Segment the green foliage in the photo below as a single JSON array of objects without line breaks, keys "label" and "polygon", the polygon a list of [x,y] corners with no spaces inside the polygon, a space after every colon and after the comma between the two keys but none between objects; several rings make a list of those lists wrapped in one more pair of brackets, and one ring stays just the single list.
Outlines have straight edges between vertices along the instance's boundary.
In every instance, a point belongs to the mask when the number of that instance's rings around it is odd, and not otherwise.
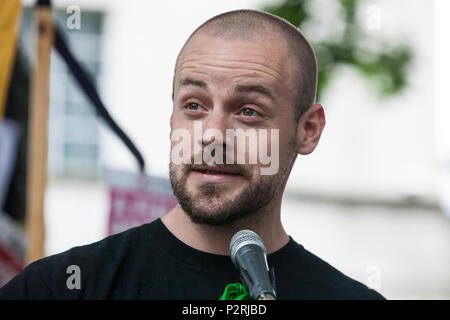
[{"label": "green foliage", "polygon": [[[412,58],[411,48],[405,44],[398,44],[391,46],[376,39],[369,39],[380,44],[374,47],[383,48],[376,51],[365,48],[359,44],[363,41],[367,41],[367,37],[362,33],[356,19],[357,5],[357,0],[339,0],[343,13],[344,33],[341,40],[331,39],[315,42],[314,39],[309,39],[316,53],[318,62],[318,82],[317,99],[319,100],[333,76],[334,71],[338,65],[344,64],[353,66],[376,87],[381,98],[399,93],[407,85],[407,70]],[[279,4],[266,7],[262,9],[285,19],[301,29],[304,24],[311,18],[310,3],[314,0],[284,0]]]}]

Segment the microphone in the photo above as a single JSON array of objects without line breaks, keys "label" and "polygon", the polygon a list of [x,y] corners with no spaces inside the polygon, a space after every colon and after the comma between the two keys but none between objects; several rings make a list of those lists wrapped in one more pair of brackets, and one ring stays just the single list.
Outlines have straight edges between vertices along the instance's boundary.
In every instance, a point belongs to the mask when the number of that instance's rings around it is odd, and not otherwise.
[{"label": "microphone", "polygon": [[265,246],[262,240],[255,232],[248,230],[241,230],[234,235],[230,242],[230,255],[233,263],[240,272],[242,281],[247,288],[252,299],[257,300],[276,300],[276,295],[273,267],[270,274],[267,259],[267,255]]}]

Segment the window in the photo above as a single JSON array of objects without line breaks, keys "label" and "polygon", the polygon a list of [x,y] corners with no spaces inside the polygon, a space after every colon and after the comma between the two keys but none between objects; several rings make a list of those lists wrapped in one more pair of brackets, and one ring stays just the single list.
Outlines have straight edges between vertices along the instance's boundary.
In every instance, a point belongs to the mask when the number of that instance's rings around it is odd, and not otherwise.
[{"label": "window", "polygon": [[[62,59],[54,49],[51,55],[50,84],[48,136],[48,170],[50,175],[59,176],[94,177],[98,175],[100,167],[99,136],[99,120],[95,114],[95,110],[84,95]],[[64,31],[69,47],[77,59],[93,78],[96,84],[100,76],[102,32],[103,13],[81,11],[81,29],[69,30],[66,26],[67,15],[65,10],[55,9],[53,13],[54,19]],[[23,12],[21,36],[22,41],[21,45],[31,59],[35,59],[34,48],[35,44],[34,15],[33,9],[27,7]]]}]

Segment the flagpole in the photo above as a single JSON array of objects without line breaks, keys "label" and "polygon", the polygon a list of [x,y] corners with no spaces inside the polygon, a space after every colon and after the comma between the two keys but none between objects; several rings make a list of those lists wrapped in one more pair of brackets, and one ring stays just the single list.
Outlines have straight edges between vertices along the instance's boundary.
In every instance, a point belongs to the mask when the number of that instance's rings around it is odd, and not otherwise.
[{"label": "flagpole", "polygon": [[27,250],[26,263],[28,264],[44,256],[45,225],[44,222],[44,206],[45,190],[47,174],[47,136],[48,116],[50,55],[53,42],[53,34],[52,17],[50,1],[38,1],[36,8],[36,26],[37,30],[36,35],[37,39],[36,46],[37,57],[31,79],[31,90],[30,109],[29,132],[28,141],[29,145],[27,161],[28,161],[27,176],[27,207],[26,220]]}]

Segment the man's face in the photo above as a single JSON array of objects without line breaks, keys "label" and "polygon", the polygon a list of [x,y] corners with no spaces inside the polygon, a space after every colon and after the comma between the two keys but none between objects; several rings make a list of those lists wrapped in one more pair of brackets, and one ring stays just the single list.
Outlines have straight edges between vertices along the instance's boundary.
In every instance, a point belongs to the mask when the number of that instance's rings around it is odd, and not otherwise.
[{"label": "man's face", "polygon": [[[180,129],[191,133],[189,163],[175,163],[171,153],[170,178],[174,192],[181,206],[194,222],[215,225],[228,224],[263,208],[275,197],[284,186],[296,155],[296,128],[293,109],[294,101],[293,76],[283,43],[275,38],[265,40],[231,41],[201,35],[191,40],[180,59],[174,80],[173,111],[171,119],[171,134]],[[249,163],[250,152],[255,152],[247,142],[243,149],[226,138],[228,130],[245,130],[253,129],[257,134],[259,147],[263,144],[270,155],[270,150],[278,154],[271,154],[272,160],[276,157],[280,167],[273,174],[263,175],[261,169],[268,166],[260,163]],[[194,164],[194,157],[205,150],[212,142],[223,147],[223,164],[211,163]],[[201,136],[211,128],[222,134],[223,140],[216,137]],[[246,163],[237,163],[238,152],[245,153]],[[226,154],[234,153],[234,163],[225,160]],[[262,129],[267,129],[266,141],[260,140]],[[271,140],[271,133],[278,130],[277,140]],[[172,138],[171,150],[176,145]],[[278,148],[271,149],[274,143],[278,144]],[[197,131],[201,126],[201,133],[200,138]]]}]

